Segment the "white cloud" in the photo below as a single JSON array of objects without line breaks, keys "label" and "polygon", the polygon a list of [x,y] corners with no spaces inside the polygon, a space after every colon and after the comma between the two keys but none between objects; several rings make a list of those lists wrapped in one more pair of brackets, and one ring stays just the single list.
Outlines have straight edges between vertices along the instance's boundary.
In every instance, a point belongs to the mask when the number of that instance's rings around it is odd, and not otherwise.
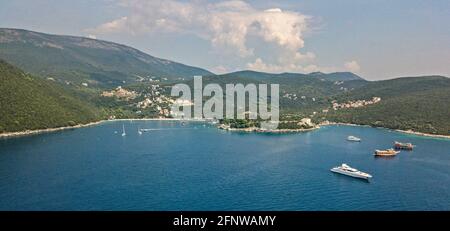
[{"label": "white cloud", "polygon": [[359,72],[361,68],[360,67],[360,66],[357,61],[353,60],[353,61],[346,62],[344,66],[345,66],[346,70],[350,71],[351,72]]},{"label": "white cloud", "polygon": [[87,31],[90,31],[95,32],[99,34],[114,33],[127,31],[125,29],[127,28],[128,18],[126,17],[121,17],[121,18],[105,23],[99,26],[95,29],[91,29]]},{"label": "white cloud", "polygon": [[315,56],[311,53],[303,54],[298,50],[304,47],[303,33],[308,30],[307,22],[309,17],[300,13],[278,9],[259,10],[254,8],[246,2],[234,0],[215,3],[208,3],[204,1],[184,2],[173,0],[157,0],[153,1],[137,0],[122,0],[120,5],[129,9],[130,14],[103,24],[87,31],[95,34],[118,33],[129,33],[133,34],[153,32],[165,32],[192,33],[202,38],[209,40],[213,47],[240,57],[254,57],[255,48],[247,43],[249,36],[255,36],[267,43],[275,44],[278,50],[279,62],[284,62],[288,60],[294,62],[300,61]]},{"label": "white cloud", "polygon": [[215,67],[212,69],[212,73],[213,72],[217,74],[224,74],[230,71],[225,67],[222,65],[220,65]]},{"label": "white cloud", "polygon": [[301,72],[308,73],[318,71],[321,69],[315,65],[311,64],[303,66],[298,64],[293,63],[277,64],[268,64],[264,62],[261,58],[257,58],[254,62],[246,64],[248,69],[257,71],[274,73],[289,72]]},{"label": "white cloud", "polygon": [[[125,7],[130,14],[108,22],[86,31],[93,34],[126,33],[134,35],[151,33],[155,35],[162,33],[192,34],[208,41],[215,50],[214,54],[222,55],[236,59],[240,59],[240,63],[247,63],[246,68],[262,71],[277,72],[306,72],[317,71],[322,69],[313,64],[316,57],[315,53],[300,51],[305,48],[304,34],[310,30],[309,23],[311,17],[294,11],[288,11],[277,8],[263,10],[257,9],[244,1],[232,0],[212,3],[202,0],[193,1],[169,0],[120,0],[120,6]],[[344,65],[349,69],[357,69],[358,65],[350,62]],[[260,44],[256,44],[251,38],[256,38]],[[222,66],[218,71],[227,69]]]}]

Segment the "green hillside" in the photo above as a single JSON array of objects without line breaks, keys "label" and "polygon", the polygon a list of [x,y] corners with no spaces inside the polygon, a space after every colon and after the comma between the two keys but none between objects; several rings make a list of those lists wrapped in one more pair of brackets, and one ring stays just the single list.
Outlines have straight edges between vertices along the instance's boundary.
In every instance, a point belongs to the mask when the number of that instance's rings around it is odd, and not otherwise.
[{"label": "green hillside", "polygon": [[50,77],[62,82],[69,82],[78,85],[84,82],[94,86],[103,87],[121,85],[125,83],[130,83],[149,78],[153,76],[170,79],[189,78],[195,75],[211,75],[211,72],[198,68],[151,56],[131,47],[110,42],[82,37],[54,35],[16,29],[0,29],[0,58],[26,71],[39,76]]},{"label": "green hillside", "polygon": [[1,60],[0,61],[0,133],[19,131],[30,129],[41,129],[65,126],[71,126],[81,123],[85,123],[97,120],[100,118],[98,110],[74,96],[67,90],[50,81],[37,78],[25,73],[19,69]]},{"label": "green hillside", "polygon": [[[294,73],[273,74],[253,71],[243,71],[210,77],[203,81],[206,83],[210,82],[225,83],[239,83],[246,84],[251,83],[258,84],[262,83],[271,84],[279,84],[280,88],[280,110],[283,115],[290,115],[298,117],[306,116],[313,112],[329,105],[329,101],[330,97],[341,94],[366,85],[367,81],[351,73],[346,72],[325,74],[321,73],[302,74]],[[342,80],[338,81],[336,76],[340,76],[339,78],[346,76],[350,80]]]},{"label": "green hillside", "polygon": [[429,76],[427,77],[421,77],[401,78],[389,80],[371,82],[364,86],[349,93],[344,94],[334,97],[340,102],[346,102],[347,100],[368,99],[378,96],[382,98],[380,103],[361,108],[345,109],[334,111],[331,110],[325,117],[331,121],[370,125],[395,129],[410,130],[435,134],[442,134],[446,135],[450,134],[450,79],[442,76]]},{"label": "green hillside", "polygon": [[[16,29],[0,29],[0,58],[24,70],[42,78],[36,78],[0,60],[0,103],[1,109],[0,132],[16,131],[72,125],[97,120],[105,115],[121,118],[139,118],[161,116],[161,108],[168,108],[167,101],[160,99],[160,94],[168,96],[173,83],[186,83],[193,86],[192,75],[203,75],[203,86],[209,83],[218,83],[224,88],[226,83],[259,84],[280,84],[280,111],[282,120],[293,121],[310,116],[316,123],[325,120],[369,125],[437,134],[450,134],[450,78],[439,76],[409,77],[378,81],[367,81],[351,72],[341,72],[329,73],[315,72],[307,74],[291,73],[274,74],[252,71],[242,71],[219,75],[214,74],[202,69],[154,57],[129,47],[115,43],[80,37],[52,35]],[[334,101],[341,103],[358,100],[368,100],[374,97],[381,97],[381,102],[371,105],[358,108],[332,110],[331,106]],[[114,89],[120,85],[138,93],[134,99],[123,99],[116,97],[102,97],[101,92]],[[138,107],[139,103],[150,98],[154,104],[146,109]]]}]

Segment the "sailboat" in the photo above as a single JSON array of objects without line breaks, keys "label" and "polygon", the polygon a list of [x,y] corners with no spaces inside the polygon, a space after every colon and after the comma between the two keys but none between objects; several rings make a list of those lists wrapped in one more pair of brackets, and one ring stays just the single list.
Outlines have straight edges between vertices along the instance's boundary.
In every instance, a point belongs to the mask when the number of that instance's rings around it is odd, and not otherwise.
[{"label": "sailboat", "polygon": [[126,136],[126,134],[125,129],[123,124],[123,129],[122,136]]}]

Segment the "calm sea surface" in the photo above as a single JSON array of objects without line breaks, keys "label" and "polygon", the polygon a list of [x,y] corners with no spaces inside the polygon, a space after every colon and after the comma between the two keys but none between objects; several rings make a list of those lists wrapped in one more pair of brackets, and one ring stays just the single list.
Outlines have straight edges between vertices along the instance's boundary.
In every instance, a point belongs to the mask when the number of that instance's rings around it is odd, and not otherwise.
[{"label": "calm sea surface", "polygon": [[[0,139],[0,210],[450,210],[450,140],[426,138],[367,127],[331,126],[307,133],[274,135],[233,133],[219,130],[211,126],[192,122],[182,126],[176,121],[120,121],[103,123],[97,126],[19,138]],[[373,158],[373,149],[389,148],[394,140],[411,142],[418,146],[412,152],[404,151],[394,158]],[[345,163],[374,175],[370,182],[331,173],[329,168]],[[346,142],[347,135],[353,135],[363,138],[361,143]],[[156,129],[139,135],[137,132],[138,128],[151,128]],[[122,124],[127,132],[127,136],[121,137]]]}]

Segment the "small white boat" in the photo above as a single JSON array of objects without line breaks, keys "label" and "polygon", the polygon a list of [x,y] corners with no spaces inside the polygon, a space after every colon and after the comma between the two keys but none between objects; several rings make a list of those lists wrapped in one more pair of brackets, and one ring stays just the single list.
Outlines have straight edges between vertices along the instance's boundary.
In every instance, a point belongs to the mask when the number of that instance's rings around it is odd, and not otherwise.
[{"label": "small white boat", "polygon": [[123,129],[122,136],[126,136],[126,134],[125,129],[123,124]]},{"label": "small white boat", "polygon": [[356,169],[351,167],[344,163],[340,166],[335,167],[331,169],[331,171],[337,173],[353,177],[358,178],[369,180],[372,176],[370,174],[362,172]]},{"label": "small white boat", "polygon": [[143,131],[142,133],[141,129],[138,129],[138,134],[141,135],[142,135]]},{"label": "small white boat", "polygon": [[362,140],[360,138],[353,136],[348,136],[347,139],[349,141],[359,142]]}]

